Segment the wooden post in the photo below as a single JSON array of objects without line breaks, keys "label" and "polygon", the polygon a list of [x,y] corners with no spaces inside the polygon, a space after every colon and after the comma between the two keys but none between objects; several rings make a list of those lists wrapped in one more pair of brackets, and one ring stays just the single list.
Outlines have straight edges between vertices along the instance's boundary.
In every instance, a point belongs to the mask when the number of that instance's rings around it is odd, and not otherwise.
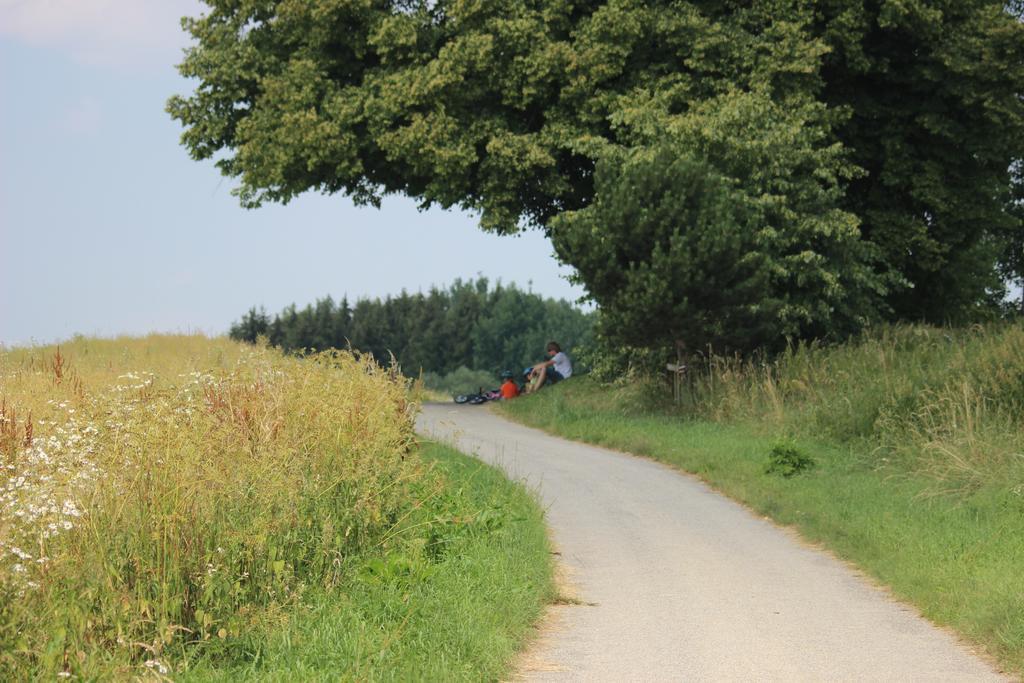
[{"label": "wooden post", "polygon": [[682,384],[686,366],[684,362],[686,345],[682,339],[675,340],[676,362],[667,365],[666,369],[673,374],[673,395],[675,403],[678,405],[682,403]]},{"label": "wooden post", "polygon": [[673,395],[674,401],[678,404],[682,402],[682,379],[686,369],[686,365],[679,363],[670,363],[666,365],[666,370],[673,375]]}]

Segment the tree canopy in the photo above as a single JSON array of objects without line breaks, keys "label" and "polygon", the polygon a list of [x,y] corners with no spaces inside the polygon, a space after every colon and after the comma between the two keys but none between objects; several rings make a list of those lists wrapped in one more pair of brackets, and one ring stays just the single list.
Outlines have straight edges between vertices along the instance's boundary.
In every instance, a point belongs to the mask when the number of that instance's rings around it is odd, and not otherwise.
[{"label": "tree canopy", "polygon": [[[478,211],[482,228],[504,234],[535,226],[550,235],[560,259],[576,267],[589,292],[601,301],[586,264],[597,258],[620,259],[610,266],[630,270],[629,250],[589,252],[592,245],[571,232],[583,222],[613,240],[638,239],[621,220],[615,228],[597,223],[592,207],[601,200],[600,165],[611,175],[626,157],[651,159],[668,149],[721,178],[752,216],[736,246],[770,242],[777,257],[765,273],[767,306],[796,306],[786,326],[799,334],[838,333],[847,322],[878,317],[947,320],[969,315],[1002,289],[998,266],[1020,224],[1007,209],[1011,163],[1024,157],[1024,27],[1000,0],[603,0],[207,0],[207,14],[184,22],[196,40],[179,69],[197,82],[193,94],[169,101],[169,112],[184,125],[183,142],[195,159],[216,158],[221,171],[239,180],[238,195],[245,206],[287,201],[305,191],[348,194],[359,202],[376,203],[386,193],[403,193],[430,204]],[[693,213],[664,214],[663,236]],[[784,289],[796,287],[799,303],[778,301]],[[699,291],[682,291],[693,307],[703,306]],[[653,242],[636,246],[652,258]]]}]

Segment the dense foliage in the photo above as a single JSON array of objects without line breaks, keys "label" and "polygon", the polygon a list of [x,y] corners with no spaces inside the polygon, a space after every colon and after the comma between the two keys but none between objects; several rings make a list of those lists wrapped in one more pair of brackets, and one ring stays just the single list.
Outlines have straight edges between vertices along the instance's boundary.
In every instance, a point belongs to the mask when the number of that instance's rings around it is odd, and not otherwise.
[{"label": "dense foliage", "polygon": [[1019,296],[1017,303],[1019,307],[1018,313],[1024,314],[1024,290],[1024,272],[1024,162],[1019,161],[1014,165],[1013,172],[1014,181],[1009,197],[1008,212],[1015,220],[1007,224],[1003,237],[1001,241],[1003,250],[1000,259],[1000,274],[1009,282],[1017,287]]},{"label": "dense foliage", "polygon": [[[590,294],[601,306],[600,330],[605,348],[620,344],[643,348],[679,347],[678,352],[700,351],[710,347],[724,351],[780,345],[787,338],[818,337],[855,330],[860,324],[865,298],[876,294],[878,283],[858,255],[859,238],[855,223],[834,205],[835,193],[815,184],[789,205],[802,213],[780,211],[774,199],[737,188],[709,166],[673,149],[663,149],[653,155],[634,154],[622,159],[604,159],[598,166],[596,176],[597,200],[584,210],[566,213],[555,220],[554,241],[563,253],[572,254],[581,280],[588,283]],[[811,243],[817,244],[816,253],[807,252]]]},{"label": "dense foliage", "polygon": [[[568,349],[587,341],[591,336],[592,317],[563,300],[547,299],[512,285],[491,285],[485,277],[472,282],[457,281],[447,289],[432,288],[429,293],[403,294],[383,299],[359,299],[352,308],[345,298],[338,305],[329,296],[301,309],[290,306],[271,318],[265,311],[253,308],[229,329],[232,339],[253,342],[263,335],[271,345],[290,351],[351,347],[389,364],[392,355],[407,374],[426,372],[446,375],[465,367],[494,375],[504,369],[519,368],[541,360],[546,343],[554,338]],[[476,383],[480,375],[472,373],[470,384]]]},{"label": "dense foliage", "polygon": [[[391,191],[480,212],[482,228],[505,233],[536,225],[551,235],[560,259],[580,269],[581,281],[609,314],[616,313],[585,265],[596,259],[610,259],[601,270],[653,267],[654,243],[643,243],[619,225],[590,220],[593,239],[561,235],[602,196],[594,171],[604,163],[610,174],[624,155],[650,156],[667,149],[707,166],[733,187],[755,213],[735,247],[770,241],[776,258],[766,264],[766,306],[776,306],[779,291],[797,289],[785,328],[804,336],[844,333],[847,323],[879,318],[947,320],[967,318],[999,301],[1011,243],[1022,225],[1007,209],[1011,164],[1024,156],[1024,26],[1000,0],[827,0],[811,3],[764,0],[585,1],[347,0],[206,0],[209,12],[185,24],[197,41],[180,67],[185,76],[199,80],[192,96],[171,98],[169,110],[185,127],[182,141],[196,159],[216,157],[223,172],[240,180],[238,191],[245,206],[288,200],[305,191],[342,192],[369,204]],[[694,207],[679,203],[660,208],[663,236],[689,221]],[[702,286],[673,293],[694,308],[716,306]],[[652,344],[659,341],[657,313],[634,321]],[[640,260],[632,260],[633,249],[607,251],[604,239],[636,242]],[[714,330],[687,328],[695,334],[677,342],[716,336]],[[822,299],[817,312],[806,305],[817,295]],[[845,311],[831,311],[831,301],[844,301]]]},{"label": "dense foliage", "polygon": [[865,238],[880,250],[883,267],[896,285],[888,298],[895,317],[943,322],[968,316],[980,306],[997,301],[1004,290],[996,267],[1000,246],[1012,232],[1021,233],[1021,222],[1006,212],[1004,199],[1011,184],[1010,165],[1024,156],[1024,25],[1019,20],[1019,8],[999,0],[912,0],[901,2],[832,0],[816,3],[816,28],[830,49],[821,62],[822,100],[844,116],[835,133],[862,173],[850,183],[842,205],[860,218]]}]

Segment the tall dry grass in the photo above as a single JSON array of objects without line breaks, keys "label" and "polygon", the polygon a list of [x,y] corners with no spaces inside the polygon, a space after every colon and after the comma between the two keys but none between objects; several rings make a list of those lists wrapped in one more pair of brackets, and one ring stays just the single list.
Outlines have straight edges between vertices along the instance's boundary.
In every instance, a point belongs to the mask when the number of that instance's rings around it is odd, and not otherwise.
[{"label": "tall dry grass", "polygon": [[801,345],[770,361],[715,357],[708,359],[705,371],[691,374],[684,393],[684,408],[689,414],[709,419],[755,421],[775,431],[855,444],[879,465],[899,465],[927,473],[954,488],[1001,481],[1024,489],[1024,324],[980,326],[957,330],[920,326],[897,326],[873,330],[859,340],[839,346]]},{"label": "tall dry grass", "polygon": [[142,339],[76,340],[60,347],[0,350],[0,680],[18,680],[43,676],[98,678],[170,675],[179,663],[239,647],[242,633],[285,619],[287,609],[310,585],[331,586],[345,578],[349,559],[371,546],[399,541],[401,524],[415,505],[408,487],[421,484],[425,473],[411,449],[414,413],[403,378],[347,353],[327,353],[301,360],[271,350],[196,336],[153,336]]}]

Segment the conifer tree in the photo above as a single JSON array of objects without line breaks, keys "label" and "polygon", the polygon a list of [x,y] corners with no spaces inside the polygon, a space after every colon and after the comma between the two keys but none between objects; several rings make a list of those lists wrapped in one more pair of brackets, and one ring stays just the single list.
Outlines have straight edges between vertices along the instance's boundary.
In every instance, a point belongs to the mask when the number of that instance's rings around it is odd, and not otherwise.
[{"label": "conifer tree", "polygon": [[428,295],[403,293],[394,298],[358,300],[352,309],[346,297],[336,306],[329,295],[298,311],[293,303],[271,320],[263,310],[253,308],[231,327],[232,338],[252,342],[261,334],[267,335],[271,344],[293,352],[349,347],[370,354],[387,365],[393,357],[412,377],[422,371],[447,375],[461,367],[493,373],[537,362],[548,339],[559,339],[568,349],[590,340],[593,318],[563,300],[545,299],[536,294],[524,292],[513,285],[491,287],[485,277],[475,281],[457,281],[449,289],[432,288]]}]

